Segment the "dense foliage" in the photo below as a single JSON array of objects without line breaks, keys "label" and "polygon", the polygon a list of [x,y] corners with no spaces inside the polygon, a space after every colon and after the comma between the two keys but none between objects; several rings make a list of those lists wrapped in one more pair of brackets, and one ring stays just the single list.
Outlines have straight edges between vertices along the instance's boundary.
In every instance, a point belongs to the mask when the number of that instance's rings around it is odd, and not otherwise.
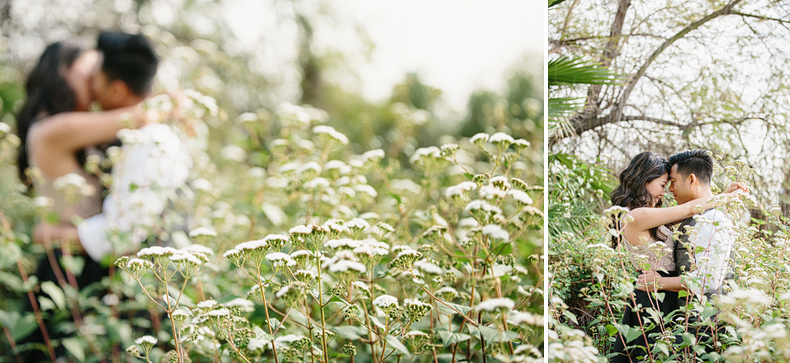
[{"label": "dense foliage", "polygon": [[[752,197],[725,201],[722,207],[735,222],[735,277],[730,283],[732,291],[711,301],[691,304],[688,309],[679,311],[674,318],[680,318],[680,323],[668,323],[673,319],[646,308],[652,319],[645,321],[643,327],[629,328],[619,324],[624,306],[634,288],[636,272],[622,247],[612,250],[611,218],[623,214],[616,208],[602,208],[608,196],[595,185],[597,178],[590,170],[601,167],[577,161],[567,166],[555,161],[550,164],[549,210],[560,210],[568,200],[574,200],[576,205],[593,206],[584,210],[590,217],[585,223],[569,224],[550,215],[550,227],[548,293],[550,302],[547,317],[550,326],[548,351],[549,361],[594,362],[603,361],[612,348],[615,334],[622,333],[629,341],[658,326],[655,336],[657,342],[649,347],[648,361],[733,361],[766,362],[787,361],[788,315],[785,308],[788,295],[786,252],[789,221],[781,215],[780,207],[772,207],[760,213],[761,208]],[[745,180],[755,171],[740,163],[715,168],[716,185],[725,185],[734,180]],[[689,328],[712,326],[718,333],[707,342],[688,333]],[[703,316],[702,322],[694,322],[691,316]],[[670,343],[676,339],[683,341]]]}]

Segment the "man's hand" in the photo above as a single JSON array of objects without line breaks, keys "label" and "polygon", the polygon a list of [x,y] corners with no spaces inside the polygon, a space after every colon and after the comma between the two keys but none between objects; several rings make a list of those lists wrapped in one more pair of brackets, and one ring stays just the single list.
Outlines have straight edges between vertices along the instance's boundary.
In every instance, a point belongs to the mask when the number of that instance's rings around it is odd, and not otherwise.
[{"label": "man's hand", "polygon": [[637,290],[649,292],[655,292],[661,289],[660,283],[661,275],[656,272],[651,270],[639,275],[637,279],[636,288]]}]

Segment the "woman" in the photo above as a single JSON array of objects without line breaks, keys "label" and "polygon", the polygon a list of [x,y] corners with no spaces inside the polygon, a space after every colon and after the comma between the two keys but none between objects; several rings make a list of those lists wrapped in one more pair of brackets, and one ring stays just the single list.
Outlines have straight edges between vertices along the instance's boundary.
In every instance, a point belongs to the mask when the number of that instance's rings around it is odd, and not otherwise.
[{"label": "woman", "polygon": [[[101,212],[101,184],[97,176],[85,173],[83,166],[86,158],[87,147],[113,141],[118,131],[126,127],[139,127],[148,123],[140,105],[104,112],[88,112],[92,98],[90,89],[91,77],[98,64],[98,53],[93,50],[86,50],[75,44],[67,42],[58,42],[49,45],[28,77],[26,84],[27,98],[17,117],[17,129],[21,142],[18,154],[18,168],[20,180],[37,194],[51,199],[54,212],[58,213],[61,226],[70,225],[73,216],[88,217]],[[106,275],[102,267],[88,258],[84,258],[85,264],[80,277],[67,276],[58,263],[60,252],[48,248],[48,256],[41,260],[36,275],[40,281],[69,282],[81,288],[99,280]],[[80,175],[95,190],[92,194],[74,199],[65,197],[53,185],[55,180],[69,173]],[[51,359],[50,355],[33,356],[42,352],[34,352],[25,361],[41,361]],[[26,340],[32,342],[44,342],[42,331],[37,331]],[[43,175],[29,177],[28,166],[37,167]],[[26,310],[31,311],[33,306],[27,305]]]},{"label": "woman", "polygon": [[[674,207],[661,208],[666,190],[670,169],[668,161],[654,152],[643,152],[633,158],[627,168],[619,176],[620,184],[611,194],[612,205],[628,208],[629,212],[622,216],[615,216],[615,228],[621,232],[619,236],[613,237],[613,247],[623,244],[634,267],[639,271],[657,271],[662,277],[677,276],[673,252],[674,242],[671,237],[672,232],[667,226],[697,214],[698,206],[705,210],[715,207],[705,198],[699,198]],[[668,317],[679,308],[677,291],[658,291],[665,296],[660,301],[644,291],[636,290],[628,301],[620,324],[640,329],[640,336],[634,340],[626,343],[621,334],[617,334],[613,352],[618,353],[610,362],[635,362],[648,353],[641,347],[647,346],[645,338],[652,342],[651,334],[662,331],[671,331],[671,328],[663,326],[664,320],[655,322],[645,310],[638,313],[633,309],[640,305],[644,308],[652,308],[661,313],[664,318]],[[747,189],[743,183],[735,183],[727,189],[726,194],[734,193],[738,189]],[[652,324],[656,326],[642,334],[643,327]],[[638,346],[627,350],[625,346]]]}]

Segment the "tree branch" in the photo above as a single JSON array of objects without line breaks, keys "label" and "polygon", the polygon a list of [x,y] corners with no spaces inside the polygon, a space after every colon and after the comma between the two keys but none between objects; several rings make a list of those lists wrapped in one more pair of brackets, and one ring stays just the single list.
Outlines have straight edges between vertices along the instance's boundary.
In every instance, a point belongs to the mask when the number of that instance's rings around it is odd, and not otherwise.
[{"label": "tree branch", "polygon": [[[717,10],[688,25],[658,46],[645,61],[630,79],[610,113],[598,118],[598,107],[595,101],[591,96],[595,96],[596,86],[591,86],[588,92],[588,97],[585,107],[572,117],[570,121],[574,128],[575,134],[579,135],[586,131],[611,123],[619,122],[624,120],[622,115],[628,100],[636,85],[641,79],[655,60],[669,47],[692,31],[717,18],[728,15],[739,15],[732,9],[743,0],[732,0],[728,4]],[[549,147],[568,135],[555,135],[549,137]],[[604,49],[604,60],[607,55],[616,56],[611,49]],[[615,20],[617,24],[617,17],[621,15],[619,8]],[[612,38],[619,38],[620,34],[615,35],[613,31]],[[628,0],[621,0],[621,6],[625,2],[631,2]]]}]

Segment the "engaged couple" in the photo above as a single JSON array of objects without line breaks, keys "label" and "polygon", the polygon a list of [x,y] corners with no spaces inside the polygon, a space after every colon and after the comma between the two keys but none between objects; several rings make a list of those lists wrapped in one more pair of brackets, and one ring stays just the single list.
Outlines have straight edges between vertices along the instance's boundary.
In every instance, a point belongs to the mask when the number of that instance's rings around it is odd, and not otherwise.
[{"label": "engaged couple", "polygon": [[[85,49],[73,42],[56,42],[47,47],[26,81],[27,99],[18,116],[18,132],[21,142],[18,155],[19,176],[33,194],[39,196],[58,217],[56,224],[42,222],[34,228],[33,241],[46,247],[48,255],[40,261],[36,275],[40,282],[48,281],[81,289],[108,276],[107,264],[100,263],[106,256],[121,254],[132,250],[150,235],[156,235],[155,222],[160,219],[171,201],[187,181],[191,164],[190,156],[176,129],[144,111],[143,102],[150,96],[159,60],[151,43],[141,35],[107,32],[98,35],[96,49]],[[64,336],[48,321],[23,342],[35,344],[42,349],[33,351],[24,359],[28,362],[49,361],[55,358],[47,355],[49,339]],[[61,256],[73,253],[83,256],[84,268],[72,274],[59,263]],[[123,131],[122,153],[113,163],[108,162],[107,148],[120,145],[117,134],[127,128],[137,129]],[[114,183],[105,189],[97,174],[110,174]],[[120,243],[111,243],[107,237],[108,231],[125,236]],[[37,308],[39,291],[26,308],[29,312]],[[93,101],[104,111],[89,112]],[[62,356],[64,347],[55,348],[56,355]],[[52,241],[60,241],[62,248],[52,247]],[[111,170],[98,170],[107,165]]]},{"label": "engaged couple", "polygon": [[[612,205],[629,209],[626,214],[614,217],[615,230],[620,232],[613,236],[613,247],[623,245],[635,269],[640,272],[636,282],[636,289],[627,302],[621,322],[622,327],[639,329],[639,336],[628,341],[622,331],[617,332],[611,362],[643,362],[657,340],[655,335],[659,335],[667,346],[681,346],[684,342],[683,337],[672,334],[681,309],[693,299],[705,300],[722,293],[727,278],[732,278],[730,266],[734,240],[732,233],[733,223],[725,213],[716,208],[711,187],[714,160],[708,151],[696,149],[679,153],[667,159],[653,152],[644,152],[633,158],[628,166],[619,176],[620,185],[612,192]],[[702,327],[691,326],[687,331],[695,337],[697,345],[705,346],[715,332],[709,323]],[[748,191],[747,185],[733,182],[721,196],[725,197]],[[661,208],[667,189],[679,205],[671,207]],[[700,317],[691,316],[692,322]]]}]

